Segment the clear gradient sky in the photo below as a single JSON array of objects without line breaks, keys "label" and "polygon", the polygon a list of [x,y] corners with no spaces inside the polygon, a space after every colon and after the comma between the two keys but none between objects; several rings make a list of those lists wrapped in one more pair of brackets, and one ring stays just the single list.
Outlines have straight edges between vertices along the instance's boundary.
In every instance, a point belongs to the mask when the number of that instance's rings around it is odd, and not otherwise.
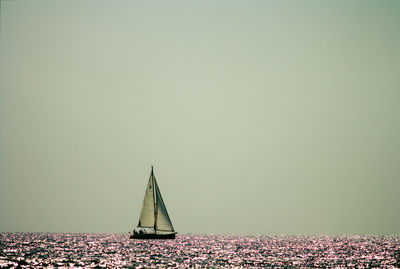
[{"label": "clear gradient sky", "polygon": [[151,165],[155,166],[155,173],[165,202],[176,230],[182,233],[345,234],[400,234],[400,1],[347,1],[118,1],[88,0],[64,1],[42,0],[1,1],[0,73],[0,232],[22,231],[63,232],[129,232],[137,223]]}]

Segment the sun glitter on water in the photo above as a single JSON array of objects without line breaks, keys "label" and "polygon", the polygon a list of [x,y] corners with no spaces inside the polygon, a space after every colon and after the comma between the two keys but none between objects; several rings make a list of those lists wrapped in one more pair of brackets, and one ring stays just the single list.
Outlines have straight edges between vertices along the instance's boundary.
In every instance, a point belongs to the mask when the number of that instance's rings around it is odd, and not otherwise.
[{"label": "sun glitter on water", "polygon": [[291,236],[287,235],[271,236],[227,235],[197,235],[181,234],[174,240],[130,240],[127,234],[83,234],[29,233],[0,233],[0,268],[61,267],[84,267],[88,268],[103,267],[148,268],[249,268],[264,267],[268,268],[325,267],[337,267],[346,268],[350,267],[365,268],[377,267],[390,268],[400,267],[400,236]]}]

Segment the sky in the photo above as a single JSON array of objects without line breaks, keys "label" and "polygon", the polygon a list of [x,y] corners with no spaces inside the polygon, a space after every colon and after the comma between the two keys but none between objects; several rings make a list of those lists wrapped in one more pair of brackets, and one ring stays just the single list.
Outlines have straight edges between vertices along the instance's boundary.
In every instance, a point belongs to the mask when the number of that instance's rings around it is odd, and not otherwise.
[{"label": "sky", "polygon": [[137,225],[147,182],[152,166],[175,230],[180,233],[290,234],[400,234],[400,228],[400,15],[400,1],[339,0],[335,1],[210,1],[130,1],[81,0],[77,1],[29,0],[1,1],[0,68],[0,232],[108,232],[127,233]]}]

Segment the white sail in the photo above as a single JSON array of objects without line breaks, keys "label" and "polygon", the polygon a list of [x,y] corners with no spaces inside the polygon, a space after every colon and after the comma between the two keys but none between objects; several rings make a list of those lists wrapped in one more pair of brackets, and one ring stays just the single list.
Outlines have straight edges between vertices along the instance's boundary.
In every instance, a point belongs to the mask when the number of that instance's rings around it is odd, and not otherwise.
[{"label": "white sail", "polygon": [[153,173],[151,173],[147,187],[142,207],[142,209],[140,217],[138,226],[140,227],[144,227],[153,228],[154,226],[155,220],[154,199],[154,194]]},{"label": "white sail", "polygon": [[156,207],[157,205],[156,211],[156,215],[155,230],[162,231],[174,232],[174,229],[170,219],[166,208],[164,203],[157,183],[154,177],[154,182],[155,188],[154,190],[156,194]]}]

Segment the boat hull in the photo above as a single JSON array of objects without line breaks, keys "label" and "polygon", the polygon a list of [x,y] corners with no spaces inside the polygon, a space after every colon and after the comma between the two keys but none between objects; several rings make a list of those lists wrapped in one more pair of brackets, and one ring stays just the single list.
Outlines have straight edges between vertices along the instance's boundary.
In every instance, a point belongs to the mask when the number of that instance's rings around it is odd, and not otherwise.
[{"label": "boat hull", "polygon": [[130,239],[175,239],[175,233],[167,234],[158,234],[145,233],[141,234],[132,234],[130,237]]}]

